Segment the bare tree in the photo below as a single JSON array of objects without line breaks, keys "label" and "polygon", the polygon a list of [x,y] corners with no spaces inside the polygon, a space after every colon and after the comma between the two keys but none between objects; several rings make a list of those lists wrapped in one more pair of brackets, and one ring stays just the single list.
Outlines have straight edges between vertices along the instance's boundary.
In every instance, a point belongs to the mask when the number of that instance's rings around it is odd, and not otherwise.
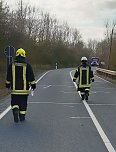
[{"label": "bare tree", "polygon": [[110,64],[110,62],[112,50],[112,46],[114,31],[114,29],[116,25],[116,22],[113,21],[111,29],[109,23],[107,20],[106,25],[106,37],[108,44],[108,49],[109,47],[108,51],[109,49],[108,53],[109,51],[108,56],[108,62],[107,67],[109,70]]}]

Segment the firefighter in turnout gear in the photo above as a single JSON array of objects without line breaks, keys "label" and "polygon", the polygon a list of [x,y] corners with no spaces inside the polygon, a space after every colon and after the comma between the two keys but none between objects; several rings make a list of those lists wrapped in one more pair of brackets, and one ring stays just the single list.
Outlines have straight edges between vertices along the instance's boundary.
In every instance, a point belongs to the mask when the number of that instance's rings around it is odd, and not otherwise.
[{"label": "firefighter in turnout gear", "polygon": [[11,88],[11,105],[14,118],[14,122],[23,121],[25,120],[25,117],[27,109],[27,101],[29,93],[29,88],[33,89],[33,91],[36,87],[36,84],[32,68],[30,64],[25,61],[26,55],[25,50],[24,50],[21,48],[16,51],[16,60],[12,63],[9,66],[7,70],[6,83],[6,88]]},{"label": "firefighter in turnout gear", "polygon": [[[75,82],[78,77],[78,85],[77,83],[78,88],[77,91],[80,91],[82,100],[86,99],[85,100],[87,101],[88,99],[90,88],[91,81],[94,82],[94,78],[93,71],[92,71],[90,66],[89,65],[87,61],[87,58],[86,57],[82,57],[81,60],[81,64],[76,71],[73,78],[73,82]],[[86,95],[85,97],[85,93],[88,93],[87,97]]]}]

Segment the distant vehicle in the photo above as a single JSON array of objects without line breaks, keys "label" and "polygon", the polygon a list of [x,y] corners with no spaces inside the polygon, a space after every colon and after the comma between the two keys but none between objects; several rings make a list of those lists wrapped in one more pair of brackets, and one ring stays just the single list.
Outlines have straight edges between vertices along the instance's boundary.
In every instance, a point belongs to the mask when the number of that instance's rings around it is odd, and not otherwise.
[{"label": "distant vehicle", "polygon": [[99,58],[97,57],[92,57],[91,67],[92,66],[99,66]]},{"label": "distant vehicle", "polygon": [[100,62],[99,67],[102,68],[106,68],[106,66],[105,62]]}]

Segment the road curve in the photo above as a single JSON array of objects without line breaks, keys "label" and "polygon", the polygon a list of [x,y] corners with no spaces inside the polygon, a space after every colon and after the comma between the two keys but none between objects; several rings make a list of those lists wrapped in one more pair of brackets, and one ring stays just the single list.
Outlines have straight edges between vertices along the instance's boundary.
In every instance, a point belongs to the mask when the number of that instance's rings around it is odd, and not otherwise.
[{"label": "road curve", "polygon": [[[18,122],[20,123],[16,124],[13,121],[11,109],[0,119],[0,152],[108,152],[108,151],[91,118],[84,104],[81,100],[79,95],[70,77],[70,72],[74,69],[58,69],[47,72],[37,83],[37,88],[34,93],[34,96],[29,96],[28,101],[28,111],[25,123]],[[103,130],[110,142],[113,148],[116,149],[116,101],[115,99],[116,87],[109,83],[103,80],[96,76],[95,81],[92,85],[91,92],[89,100],[87,104],[91,109]]]}]

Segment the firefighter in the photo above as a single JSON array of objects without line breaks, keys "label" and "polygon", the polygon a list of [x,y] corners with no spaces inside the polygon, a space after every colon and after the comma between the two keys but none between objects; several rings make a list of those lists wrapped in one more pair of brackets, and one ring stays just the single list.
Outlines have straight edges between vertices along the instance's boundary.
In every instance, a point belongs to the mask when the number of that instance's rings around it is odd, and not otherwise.
[{"label": "firefighter", "polygon": [[[93,71],[92,71],[90,66],[89,65],[87,61],[87,58],[86,57],[82,57],[81,60],[81,64],[76,71],[73,78],[73,82],[75,82],[78,77],[78,82],[77,87],[78,85],[77,91],[80,91],[82,100],[88,100],[88,98],[90,89],[90,85],[91,81],[94,82],[94,78]],[[85,96],[85,91],[87,91],[88,95],[88,96]]]},{"label": "firefighter", "polygon": [[29,88],[33,89],[33,91],[36,87],[36,84],[32,68],[30,64],[26,62],[25,57],[26,59],[26,53],[24,49],[21,48],[16,51],[16,57],[15,61],[8,66],[6,80],[6,88],[11,88],[11,105],[14,119],[15,120],[13,121],[17,123],[20,119],[20,121],[24,121],[25,120],[25,116],[27,111],[27,101],[29,93]]}]

